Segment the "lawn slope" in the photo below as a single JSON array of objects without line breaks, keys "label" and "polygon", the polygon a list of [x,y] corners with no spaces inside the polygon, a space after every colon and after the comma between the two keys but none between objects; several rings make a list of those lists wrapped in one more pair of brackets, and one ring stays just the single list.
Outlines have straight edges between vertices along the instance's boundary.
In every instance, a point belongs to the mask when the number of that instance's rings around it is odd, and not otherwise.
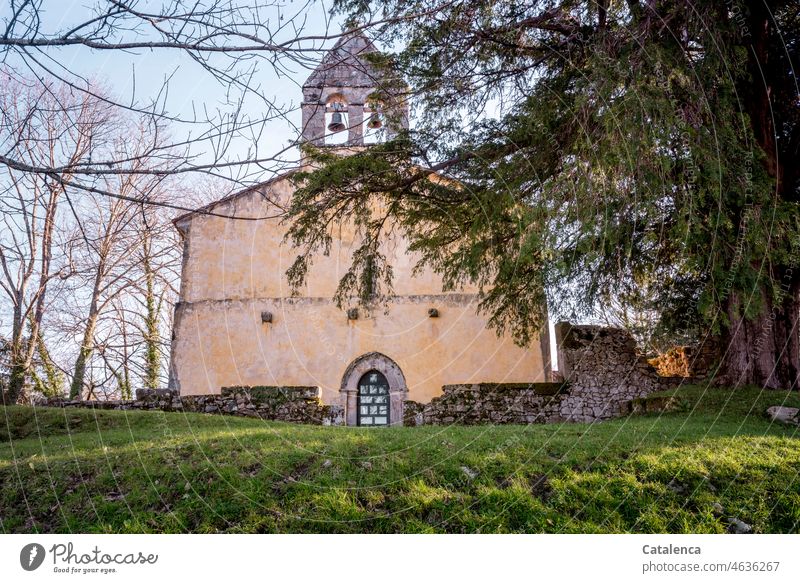
[{"label": "lawn slope", "polygon": [[800,432],[795,428],[773,424],[763,414],[768,405],[800,406],[798,393],[762,392],[756,389],[727,390],[686,387],[673,392],[683,403],[681,412],[625,418],[605,423],[486,427],[438,427],[371,429],[301,426],[231,417],[152,412],[99,411],[12,407],[0,408],[0,532],[711,532],[725,532],[732,517],[748,523],[755,532],[797,532],[800,528]]}]

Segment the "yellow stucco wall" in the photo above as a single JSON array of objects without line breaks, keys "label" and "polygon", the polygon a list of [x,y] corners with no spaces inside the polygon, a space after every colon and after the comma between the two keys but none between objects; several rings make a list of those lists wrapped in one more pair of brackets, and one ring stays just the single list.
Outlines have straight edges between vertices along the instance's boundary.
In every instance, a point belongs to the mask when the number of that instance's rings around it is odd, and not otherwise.
[{"label": "yellow stucco wall", "polygon": [[[416,260],[407,254],[403,240],[388,241],[385,250],[393,267],[395,299],[387,309],[380,307],[368,314],[362,309],[358,320],[351,321],[331,300],[338,281],[349,265],[354,233],[346,228],[339,234],[329,257],[317,256],[301,297],[292,297],[284,274],[297,254],[283,239],[286,227],[279,220],[237,221],[198,214],[176,222],[186,238],[180,302],[176,310],[172,350],[171,381],[184,395],[217,393],[226,385],[320,385],[324,402],[338,403],[340,382],[348,364],[365,353],[377,351],[393,359],[403,371],[412,400],[426,402],[441,393],[441,385],[469,382],[536,382],[545,380],[542,350],[537,342],[525,350],[514,345],[510,338],[499,338],[476,313],[475,289],[468,289],[456,294],[442,294],[440,278],[429,271],[413,278],[411,272]],[[274,216],[291,196],[292,186],[288,180],[279,180],[214,207],[216,213],[244,216]],[[261,311],[272,311],[273,323],[261,323]],[[429,318],[428,308],[438,308],[439,318]]]}]

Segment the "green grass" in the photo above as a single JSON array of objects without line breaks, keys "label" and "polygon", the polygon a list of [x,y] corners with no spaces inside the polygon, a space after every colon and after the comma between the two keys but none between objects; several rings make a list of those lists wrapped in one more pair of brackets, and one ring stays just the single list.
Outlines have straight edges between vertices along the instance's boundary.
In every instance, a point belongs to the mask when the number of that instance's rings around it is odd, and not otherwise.
[{"label": "green grass", "polygon": [[301,426],[229,417],[173,413],[10,408],[0,409],[0,532],[519,532],[726,532],[728,517],[740,518],[759,532],[798,532],[800,528],[800,432],[795,428],[770,423],[763,413],[769,404],[800,406],[800,395],[744,389],[737,391],[688,387],[675,392],[684,406],[680,412],[621,419],[605,423],[486,427],[437,427],[374,429]]}]

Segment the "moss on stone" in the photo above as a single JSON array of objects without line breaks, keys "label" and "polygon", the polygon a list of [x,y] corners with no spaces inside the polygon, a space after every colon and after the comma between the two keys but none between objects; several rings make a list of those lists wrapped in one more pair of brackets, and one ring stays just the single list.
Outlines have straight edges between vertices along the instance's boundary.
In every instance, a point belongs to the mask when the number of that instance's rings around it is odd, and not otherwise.
[{"label": "moss on stone", "polygon": [[222,398],[242,396],[256,406],[275,407],[300,400],[319,400],[319,392],[317,387],[305,386],[294,386],[290,387],[276,386],[235,386],[233,387],[223,387],[221,391]]}]

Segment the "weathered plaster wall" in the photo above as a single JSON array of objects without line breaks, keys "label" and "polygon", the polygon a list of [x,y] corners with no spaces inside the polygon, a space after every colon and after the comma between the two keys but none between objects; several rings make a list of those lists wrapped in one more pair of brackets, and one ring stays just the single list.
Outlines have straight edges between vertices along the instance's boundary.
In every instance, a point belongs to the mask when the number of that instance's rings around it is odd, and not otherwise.
[{"label": "weathered plaster wall", "polygon": [[[184,395],[218,393],[224,385],[319,385],[324,403],[339,403],[340,385],[347,366],[364,353],[379,352],[394,360],[404,372],[410,400],[426,402],[441,393],[443,385],[460,383],[545,381],[545,363],[538,343],[526,350],[515,346],[510,338],[499,338],[476,313],[475,289],[456,294],[441,294],[441,279],[430,271],[411,277],[415,261],[401,239],[387,241],[385,251],[394,270],[396,298],[386,311],[381,307],[368,314],[361,310],[358,320],[351,320],[330,301],[339,280],[349,265],[355,237],[352,229],[342,229],[328,257],[317,257],[300,297],[292,298],[284,275],[297,253],[283,241],[286,227],[277,219],[258,221],[234,221],[211,216],[196,215],[177,224],[186,237],[181,299],[176,309],[172,355],[171,384]],[[289,200],[293,188],[288,180],[279,180],[213,208],[215,212],[249,216],[274,216]],[[271,324],[260,321],[264,310],[274,315]],[[428,317],[429,307],[439,310],[439,318]]]},{"label": "weathered plaster wall", "polygon": [[[220,300],[287,297],[291,295],[285,275],[298,253],[290,245],[282,243],[287,227],[281,220],[239,221],[205,215],[196,215],[177,224],[186,233],[187,255],[183,271],[181,295],[183,301],[192,302],[216,299]],[[333,245],[329,256],[317,255],[301,295],[307,297],[332,297],[340,279],[348,269],[356,240],[355,230],[350,226],[336,231]],[[283,179],[214,207],[214,213],[251,217],[276,217],[289,203],[293,189],[289,179]],[[416,261],[408,252],[402,239],[395,238],[386,242],[382,249],[392,266],[395,276],[394,291],[397,295],[442,293],[441,278],[428,270],[412,278],[412,271]],[[463,291],[475,292],[474,288]]]}]

